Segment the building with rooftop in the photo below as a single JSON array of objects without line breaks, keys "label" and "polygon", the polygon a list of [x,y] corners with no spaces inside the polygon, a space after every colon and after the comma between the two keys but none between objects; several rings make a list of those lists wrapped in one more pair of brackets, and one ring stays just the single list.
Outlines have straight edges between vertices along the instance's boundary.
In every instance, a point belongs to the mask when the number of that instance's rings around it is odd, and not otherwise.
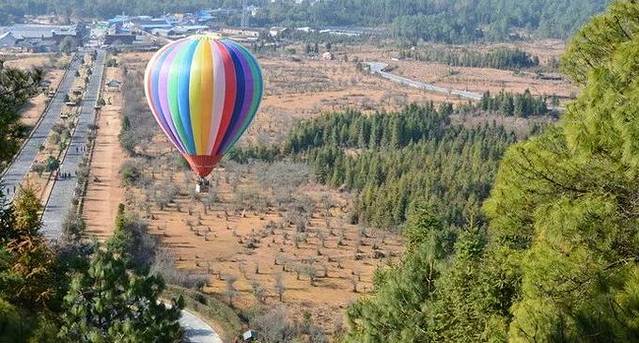
[{"label": "building with rooftop", "polygon": [[56,51],[61,41],[69,36],[77,45],[81,45],[81,38],[84,31],[84,26],[72,25],[55,25],[33,24],[16,24],[11,26],[0,27],[0,47],[9,48],[21,48],[26,50],[35,52]]}]

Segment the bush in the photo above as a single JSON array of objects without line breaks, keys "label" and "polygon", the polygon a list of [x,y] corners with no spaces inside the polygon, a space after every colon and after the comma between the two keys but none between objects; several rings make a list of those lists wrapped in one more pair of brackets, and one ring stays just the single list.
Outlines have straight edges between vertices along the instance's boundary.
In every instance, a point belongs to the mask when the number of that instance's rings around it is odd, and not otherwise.
[{"label": "bush", "polygon": [[0,341],[7,342],[16,341],[20,339],[25,339],[21,337],[23,329],[21,324],[21,320],[20,315],[15,307],[9,303],[2,299],[0,299],[0,322],[2,325],[2,330],[0,330]]},{"label": "bush", "polygon": [[139,161],[133,160],[126,160],[121,167],[120,172],[122,183],[127,186],[134,186],[138,185],[143,175]]},{"label": "bush", "polygon": [[177,268],[175,255],[166,249],[160,249],[156,254],[155,261],[151,268],[151,274],[156,274],[162,276],[167,283],[177,285],[189,289],[201,290],[206,284],[208,280],[208,275],[195,273]]},{"label": "bush", "polygon": [[78,215],[75,207],[72,207],[65,217],[63,224],[63,231],[65,235],[71,240],[77,240],[82,236],[86,229],[86,224],[81,216]]},{"label": "bush", "polygon": [[32,171],[37,173],[40,177],[46,168],[45,164],[36,162],[32,165],[31,169]]},{"label": "bush", "polygon": [[49,156],[46,162],[46,170],[47,172],[51,172],[57,170],[59,167],[59,160],[52,156]]}]

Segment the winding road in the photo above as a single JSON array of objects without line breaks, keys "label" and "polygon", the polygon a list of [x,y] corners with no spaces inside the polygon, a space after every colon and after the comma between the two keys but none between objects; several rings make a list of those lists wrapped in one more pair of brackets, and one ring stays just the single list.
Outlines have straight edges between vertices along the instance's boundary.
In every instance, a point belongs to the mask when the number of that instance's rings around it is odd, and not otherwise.
[{"label": "winding road", "polygon": [[189,311],[182,310],[182,316],[179,321],[184,330],[184,338],[187,342],[196,343],[222,343],[222,341],[218,334],[204,321]]},{"label": "winding road", "polygon": [[476,100],[478,101],[482,99],[482,94],[462,90],[450,89],[419,81],[407,78],[385,71],[385,67],[389,66],[385,63],[377,62],[365,62],[370,68],[370,72],[373,74],[377,74],[385,78],[398,83],[412,87],[432,92],[456,96],[472,100]]}]

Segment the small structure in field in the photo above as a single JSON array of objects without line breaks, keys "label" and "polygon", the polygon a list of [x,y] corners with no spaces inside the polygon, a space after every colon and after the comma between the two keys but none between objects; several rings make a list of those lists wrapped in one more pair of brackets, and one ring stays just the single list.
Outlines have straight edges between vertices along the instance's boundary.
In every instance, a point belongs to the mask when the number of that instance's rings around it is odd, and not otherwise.
[{"label": "small structure in field", "polygon": [[256,332],[252,330],[247,330],[249,331],[245,331],[242,336],[244,342],[254,342],[257,338]]},{"label": "small structure in field", "polygon": [[119,91],[121,86],[121,81],[113,79],[106,83],[107,89],[111,91]]}]

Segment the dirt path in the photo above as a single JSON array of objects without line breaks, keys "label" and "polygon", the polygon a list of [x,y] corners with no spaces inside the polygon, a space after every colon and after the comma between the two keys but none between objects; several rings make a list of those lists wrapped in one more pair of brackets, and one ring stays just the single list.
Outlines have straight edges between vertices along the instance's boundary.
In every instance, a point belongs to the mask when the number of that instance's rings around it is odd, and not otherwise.
[{"label": "dirt path", "polygon": [[[124,191],[120,182],[119,172],[121,164],[125,160],[125,155],[120,145],[118,138],[121,126],[121,119],[120,114],[122,106],[121,92],[105,87],[103,96],[107,104],[101,110],[97,123],[98,127],[96,139],[91,165],[88,188],[84,203],[83,216],[87,225],[87,232],[102,239],[110,235],[117,211],[118,204],[122,202],[124,197]],[[122,80],[122,73],[120,69],[115,67],[110,67],[105,70],[104,82],[107,82],[112,79]]]}]

